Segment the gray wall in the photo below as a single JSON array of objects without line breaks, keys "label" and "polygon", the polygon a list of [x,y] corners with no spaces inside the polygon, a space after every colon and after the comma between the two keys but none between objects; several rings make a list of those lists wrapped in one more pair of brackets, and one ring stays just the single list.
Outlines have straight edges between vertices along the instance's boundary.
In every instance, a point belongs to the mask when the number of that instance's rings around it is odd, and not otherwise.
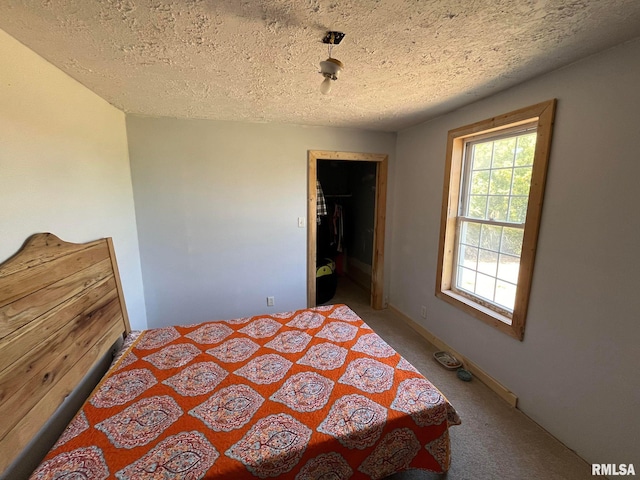
[{"label": "gray wall", "polygon": [[[307,201],[307,150],[341,150],[390,154],[390,176],[392,180],[396,135],[344,129],[198,120],[159,119],[131,115],[126,117],[147,309],[150,327],[297,309],[306,307],[306,228],[297,228],[297,217],[306,217]],[[275,296],[275,307],[266,307],[266,296]]]},{"label": "gray wall", "polygon": [[108,236],[113,238],[127,306],[133,328],[146,328],[146,317],[127,143],[125,115],[92,92],[5,33],[0,29],[1,84],[0,89],[0,262],[15,253],[30,234],[50,231],[66,241],[80,243]]},{"label": "gray wall", "polygon": [[[640,432],[640,376],[638,366],[640,362],[640,276],[640,189],[637,184],[640,178],[640,41],[634,41],[594,56],[444,116],[398,133],[396,156],[391,285],[391,303],[473,361],[519,396],[519,408],[589,462],[640,464],[637,436]],[[447,130],[556,97],[558,104],[528,320],[523,342],[516,341],[444,302],[434,296]],[[420,305],[428,306],[427,320],[420,318]]]}]

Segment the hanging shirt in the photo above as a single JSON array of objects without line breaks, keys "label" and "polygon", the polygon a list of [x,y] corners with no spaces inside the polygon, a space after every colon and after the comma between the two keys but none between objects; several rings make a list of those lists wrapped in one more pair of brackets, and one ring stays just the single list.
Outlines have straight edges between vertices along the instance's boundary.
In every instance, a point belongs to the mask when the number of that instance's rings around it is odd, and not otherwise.
[{"label": "hanging shirt", "polygon": [[317,207],[316,211],[317,217],[317,222],[320,223],[320,216],[324,216],[328,215],[326,202],[320,182],[318,180],[316,181],[317,187]]}]

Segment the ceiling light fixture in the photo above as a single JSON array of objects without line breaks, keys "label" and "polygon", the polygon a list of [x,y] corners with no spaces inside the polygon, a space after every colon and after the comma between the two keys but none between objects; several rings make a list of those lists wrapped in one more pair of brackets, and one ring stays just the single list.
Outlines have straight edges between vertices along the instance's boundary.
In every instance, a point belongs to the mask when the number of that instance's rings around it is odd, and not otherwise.
[{"label": "ceiling light fixture", "polygon": [[331,56],[333,47],[341,42],[344,36],[344,33],[335,31],[329,31],[323,39],[322,42],[328,45],[329,58],[325,61],[320,62],[320,73],[323,75],[324,79],[320,87],[321,93],[328,94],[331,90],[332,86],[331,82],[337,80],[338,76],[344,65],[342,62],[336,59]]}]

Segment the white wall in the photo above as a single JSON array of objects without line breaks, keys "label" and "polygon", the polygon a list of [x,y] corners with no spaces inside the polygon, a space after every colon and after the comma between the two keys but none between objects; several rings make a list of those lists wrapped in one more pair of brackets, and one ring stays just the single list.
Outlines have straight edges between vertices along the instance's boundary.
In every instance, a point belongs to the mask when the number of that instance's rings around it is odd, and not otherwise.
[{"label": "white wall", "polygon": [[52,232],[65,241],[84,242],[107,236],[113,237],[130,319],[134,328],[147,328],[129,162],[124,114],[5,33],[0,31],[0,262],[17,251],[28,236],[38,232]]},{"label": "white wall", "polygon": [[[393,157],[396,135],[334,128],[142,117],[129,115],[127,125],[149,326],[158,326],[289,310],[306,307],[306,228],[297,228],[297,217],[306,217],[307,201],[307,150],[313,149],[384,153],[390,153],[390,179],[393,174]],[[275,296],[275,307],[266,307],[266,296]]]},{"label": "white wall", "polygon": [[[519,396],[519,408],[589,462],[640,464],[637,436],[640,432],[640,345],[640,187],[640,87],[640,43],[639,39],[582,61],[398,134],[392,246],[391,303],[469,358]],[[558,104],[532,291],[524,342],[516,341],[434,297],[446,140],[448,130],[555,97]],[[427,305],[428,317],[421,320],[420,305]]]}]

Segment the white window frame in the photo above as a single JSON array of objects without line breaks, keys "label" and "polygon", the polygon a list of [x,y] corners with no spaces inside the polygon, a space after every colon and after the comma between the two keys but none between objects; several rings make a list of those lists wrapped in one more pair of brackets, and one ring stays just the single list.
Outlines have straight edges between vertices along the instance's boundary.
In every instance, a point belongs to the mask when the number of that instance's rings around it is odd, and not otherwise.
[{"label": "white window frame", "polygon": [[[523,340],[531,286],[550,148],[556,101],[552,99],[548,101],[452,130],[448,135],[439,250],[436,284],[436,296],[518,340]],[[462,181],[465,167],[465,144],[483,139],[495,139],[525,128],[535,128],[537,135],[526,219],[523,225],[524,231],[514,308],[512,312],[455,288],[454,278],[457,260],[459,226],[461,222]],[[494,222],[501,225],[512,227],[514,223],[504,222]]]}]

